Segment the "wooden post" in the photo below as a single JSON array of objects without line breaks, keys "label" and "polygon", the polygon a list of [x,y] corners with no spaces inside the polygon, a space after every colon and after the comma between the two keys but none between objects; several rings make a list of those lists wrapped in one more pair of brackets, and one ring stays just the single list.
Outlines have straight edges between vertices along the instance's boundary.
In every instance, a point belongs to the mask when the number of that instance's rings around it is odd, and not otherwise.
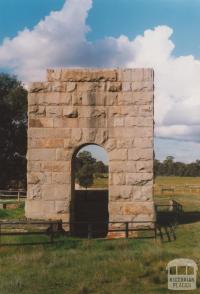
[{"label": "wooden post", "polygon": [[54,232],[53,223],[51,223],[50,226],[50,242],[53,243],[54,241]]},{"label": "wooden post", "polygon": [[18,199],[18,203],[20,200],[20,192],[19,190],[17,194]]},{"label": "wooden post", "polygon": [[92,239],[92,224],[88,224],[88,239]]},{"label": "wooden post", "polygon": [[155,222],[154,226],[155,240],[157,240],[157,224]]},{"label": "wooden post", "polygon": [[129,222],[125,222],[125,237],[128,238],[129,236]]}]

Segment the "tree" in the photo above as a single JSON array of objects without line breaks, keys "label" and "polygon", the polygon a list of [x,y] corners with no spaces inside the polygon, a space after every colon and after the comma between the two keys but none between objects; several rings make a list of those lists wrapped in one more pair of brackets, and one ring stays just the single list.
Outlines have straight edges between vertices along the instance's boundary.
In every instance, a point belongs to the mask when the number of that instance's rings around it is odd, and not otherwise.
[{"label": "tree", "polygon": [[75,169],[76,179],[80,185],[86,188],[86,189],[93,184],[94,178],[93,174],[94,174],[95,169],[96,159],[92,157],[92,155],[91,153],[87,151],[82,151],[84,152],[80,152],[76,158],[75,163]]},{"label": "tree", "polygon": [[77,175],[77,179],[80,186],[85,187],[86,189],[93,184],[94,179],[93,172],[90,165],[87,164],[83,166],[82,167],[78,172]]},{"label": "tree", "polygon": [[26,183],[26,162],[27,140],[27,91],[23,87],[22,83],[18,81],[16,77],[1,73],[0,76],[0,188],[5,188],[12,187],[18,188],[18,186],[23,186],[25,189]]}]

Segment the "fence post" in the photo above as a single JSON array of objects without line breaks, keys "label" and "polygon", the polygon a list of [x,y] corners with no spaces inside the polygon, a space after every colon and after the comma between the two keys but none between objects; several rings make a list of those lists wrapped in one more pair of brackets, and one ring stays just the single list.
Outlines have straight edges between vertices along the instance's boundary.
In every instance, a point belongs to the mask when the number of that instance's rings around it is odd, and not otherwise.
[{"label": "fence post", "polygon": [[53,223],[51,223],[50,226],[50,242],[53,243],[54,241],[54,236]]},{"label": "fence post", "polygon": [[155,221],[154,225],[154,229],[155,237],[155,241],[157,238],[157,223]]},{"label": "fence post", "polygon": [[17,195],[18,199],[18,203],[20,200],[20,194],[19,190]]},{"label": "fence post", "polygon": [[88,239],[92,239],[92,224],[88,224]]},{"label": "fence post", "polygon": [[125,222],[125,230],[126,238],[130,237],[129,236],[129,222]]}]

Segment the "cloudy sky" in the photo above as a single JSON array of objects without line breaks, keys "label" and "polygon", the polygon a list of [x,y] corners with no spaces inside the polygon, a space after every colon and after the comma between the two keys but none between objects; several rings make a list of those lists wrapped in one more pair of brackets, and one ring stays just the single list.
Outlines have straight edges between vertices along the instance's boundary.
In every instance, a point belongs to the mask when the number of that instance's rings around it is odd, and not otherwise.
[{"label": "cloudy sky", "polygon": [[118,67],[153,67],[155,71],[155,147],[156,157],[162,160],[168,155],[173,155],[177,160],[186,161],[192,161],[200,158],[200,38],[199,34],[200,22],[200,0],[66,0],[7,0],[0,3],[0,71],[16,74],[24,83],[45,78],[45,69],[51,67],[75,66]]}]

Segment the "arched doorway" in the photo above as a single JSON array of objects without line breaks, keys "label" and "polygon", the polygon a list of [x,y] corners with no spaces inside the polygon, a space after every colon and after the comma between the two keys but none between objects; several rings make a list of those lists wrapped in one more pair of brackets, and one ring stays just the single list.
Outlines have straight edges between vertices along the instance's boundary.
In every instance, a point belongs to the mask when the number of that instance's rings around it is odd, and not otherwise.
[{"label": "arched doorway", "polygon": [[71,195],[72,195],[70,212],[71,218],[71,231],[74,236],[85,237],[88,235],[88,227],[93,237],[106,237],[108,225],[107,223],[109,219],[108,208],[108,158],[107,153],[104,148],[94,144],[87,144],[79,147],[75,152],[72,158],[72,190]]}]

